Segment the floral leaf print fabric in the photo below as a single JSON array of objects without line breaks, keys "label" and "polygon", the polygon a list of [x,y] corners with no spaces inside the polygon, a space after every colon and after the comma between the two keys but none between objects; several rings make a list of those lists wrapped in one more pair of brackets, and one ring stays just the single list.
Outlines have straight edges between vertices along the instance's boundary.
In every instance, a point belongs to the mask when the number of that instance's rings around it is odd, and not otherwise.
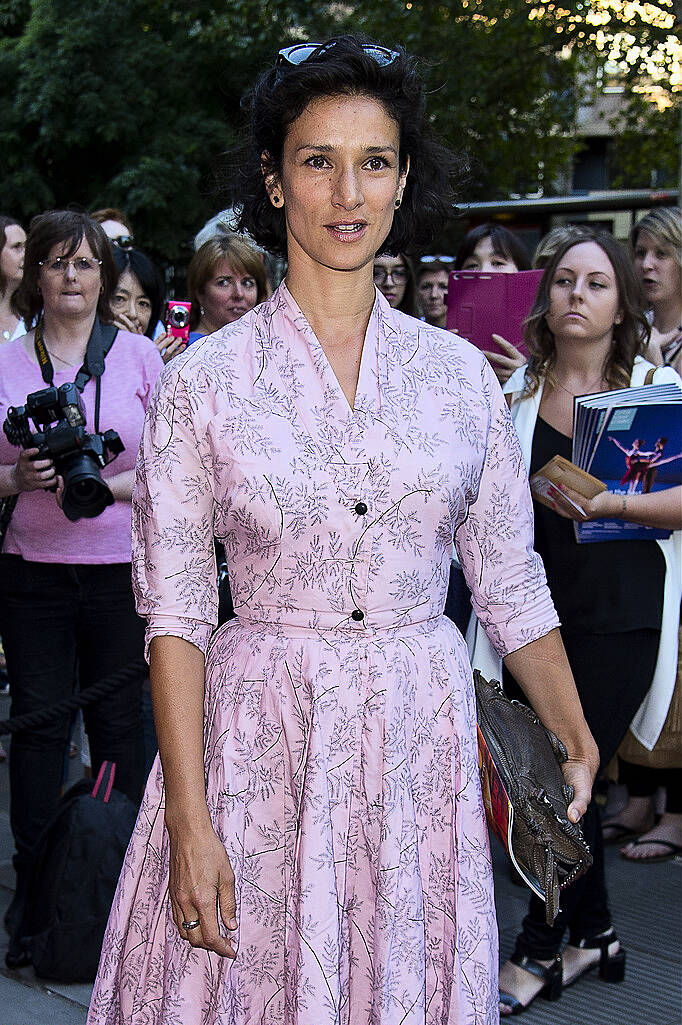
[{"label": "floral leaf print fabric", "polygon": [[[205,755],[207,801],[214,826],[228,852],[236,875],[239,950],[234,962],[191,947],[178,936],[170,911],[163,778],[159,762],[152,772],[112,909],[89,1017],[90,1025],[488,1025],[498,1022],[496,928],[487,833],[479,786],[474,696],[465,642],[443,613],[453,537],[481,620],[501,656],[557,626],[541,563],[532,551],[532,515],[526,477],[508,411],[486,360],[466,342],[393,311],[379,295],[366,334],[355,406],[351,410],[316,338],[284,284],[267,302],[233,325],[191,347],[164,370],[146,421],[134,499],[134,578],[139,612],[148,617],[148,636],[181,636],[206,652]],[[224,542],[237,618],[214,632],[217,606],[213,536]]]}]

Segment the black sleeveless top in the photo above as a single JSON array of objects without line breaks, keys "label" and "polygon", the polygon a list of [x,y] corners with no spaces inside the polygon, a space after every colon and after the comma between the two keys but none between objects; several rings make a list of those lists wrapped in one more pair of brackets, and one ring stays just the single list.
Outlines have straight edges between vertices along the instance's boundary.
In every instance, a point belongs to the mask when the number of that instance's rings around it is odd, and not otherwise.
[{"label": "black sleeveless top", "polygon": [[[534,502],[535,522],[535,549],[543,559],[551,592],[561,623],[562,633],[617,633],[647,628],[660,630],[662,617],[665,565],[663,553],[655,541],[630,540],[597,542],[579,545],[576,541],[572,521],[559,516],[553,510]],[[530,471],[532,475],[556,454],[572,459],[572,441],[538,416],[533,438]]]}]

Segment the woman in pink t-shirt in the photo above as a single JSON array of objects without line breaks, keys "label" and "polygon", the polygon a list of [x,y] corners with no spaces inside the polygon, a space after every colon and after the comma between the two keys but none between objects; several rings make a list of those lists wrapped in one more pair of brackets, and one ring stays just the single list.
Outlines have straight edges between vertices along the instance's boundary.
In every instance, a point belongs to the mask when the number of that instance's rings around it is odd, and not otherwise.
[{"label": "woman in pink t-shirt", "polygon": [[[95,340],[107,336],[101,324],[111,320],[110,298],[117,276],[107,239],[100,226],[84,214],[56,210],[34,218],[27,243],[24,278],[14,301],[30,332],[0,348],[0,422],[5,421],[9,408],[23,406],[29,394],[74,382],[83,363],[93,371],[81,393],[88,434],[116,430],[125,448],[100,474],[106,486],[91,487],[111,503],[74,520],[66,517],[79,490],[69,480],[64,488],[62,456],[58,467],[36,449],[16,447],[0,432],[0,497],[17,496],[0,557],[0,629],[6,653],[12,693],[11,715],[21,715],[54,704],[141,657],[144,629],[134,610],[130,569],[131,500],[135,458],[151,389],[163,363],[151,339],[119,330],[99,375],[93,360]],[[47,727],[14,735],[10,753],[11,824],[16,845],[17,893],[5,921],[11,936],[8,962],[17,965],[27,960],[21,944],[21,907],[31,867],[32,849],[59,800],[64,749],[68,739],[69,715],[55,716]],[[144,760],[141,709],[142,670],[138,678],[84,709],[94,773],[105,758],[117,762],[116,786],[137,803],[142,789]]]}]

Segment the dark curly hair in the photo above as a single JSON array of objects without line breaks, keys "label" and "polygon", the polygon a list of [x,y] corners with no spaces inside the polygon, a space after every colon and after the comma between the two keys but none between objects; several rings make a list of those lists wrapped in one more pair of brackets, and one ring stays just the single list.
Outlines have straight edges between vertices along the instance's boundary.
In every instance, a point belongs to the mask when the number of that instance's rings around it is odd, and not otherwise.
[{"label": "dark curly hair", "polygon": [[24,276],[12,299],[12,308],[24,321],[28,331],[36,325],[43,311],[43,298],[38,286],[39,282],[40,262],[47,259],[54,246],[61,245],[65,247],[63,254],[68,258],[75,254],[83,240],[87,242],[95,258],[101,261],[101,291],[97,306],[97,313],[101,321],[110,323],[113,319],[110,303],[112,294],[118,280],[118,273],[113,259],[110,243],[100,224],[83,212],[71,210],[51,210],[35,216],[30,224],[26,245],[24,261]]},{"label": "dark curly hair", "polygon": [[635,357],[644,351],[651,330],[643,312],[640,287],[628,252],[625,246],[608,233],[584,229],[579,238],[569,238],[556,251],[544,270],[535,301],[524,326],[524,334],[530,355],[525,377],[524,396],[536,394],[542,377],[554,383],[553,371],[556,361],[556,346],[554,336],[547,324],[546,315],[550,307],[550,292],[556,271],[566,253],[577,245],[592,242],[598,245],[607,256],[613,268],[623,321],[613,326],[613,342],[604,366],[604,376],[611,390],[629,386]]},{"label": "dark curly hair", "polygon": [[298,65],[280,63],[261,74],[247,100],[250,113],[250,140],[242,151],[235,189],[241,209],[239,229],[248,231],[258,244],[275,255],[286,256],[286,232],[284,210],[273,207],[266,192],[261,155],[266,152],[270,158],[264,170],[281,179],[283,146],[290,126],[303,112],[310,102],[321,97],[341,95],[371,97],[379,102],[398,126],[400,142],[399,170],[404,173],[409,159],[409,173],[400,208],[396,211],[391,229],[380,251],[395,255],[407,248],[428,246],[453,214],[455,180],[464,163],[434,139],[425,123],[425,99],[423,85],[414,60],[398,48],[395,59],[383,65],[363,50],[370,41],[356,35],[342,35],[322,43],[310,57]]}]

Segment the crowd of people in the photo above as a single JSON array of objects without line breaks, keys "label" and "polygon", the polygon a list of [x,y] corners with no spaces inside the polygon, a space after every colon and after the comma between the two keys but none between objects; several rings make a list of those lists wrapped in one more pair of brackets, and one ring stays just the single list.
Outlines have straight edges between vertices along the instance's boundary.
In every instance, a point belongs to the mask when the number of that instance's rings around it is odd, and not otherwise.
[{"label": "crowd of people", "polygon": [[[478,1021],[519,1013],[541,993],[551,999],[595,966],[607,982],[624,978],[626,959],[609,908],[603,844],[621,842],[621,856],[643,864],[682,853],[682,773],[679,652],[681,489],[628,488],[587,499],[557,488],[552,507],[532,503],[526,480],[556,454],[571,460],[575,396],[678,379],[682,368],[682,211],[659,207],[639,219],[626,242],[581,223],[554,227],[530,255],[514,232],[493,222],[473,228],[452,255],[427,253],[450,205],[446,155],[424,125],[422,88],[407,55],[345,37],[326,46],[286,47],[252,93],[253,165],[243,168],[239,223],[214,219],[198,233],[187,276],[187,323],[178,331],[169,321],[165,278],[137,243],[130,218],[118,209],[45,211],[25,226],[0,215],[0,422],[28,407],[21,443],[1,431],[0,629],[14,716],[44,708],[139,659],[138,677],[83,709],[89,771],[115,760],[116,786],[143,807],[116,895],[88,1021],[121,1022],[211,1021],[395,1022]],[[553,927],[535,895],[498,986],[495,915],[478,778],[470,684],[472,666],[503,680],[506,692],[530,703],[568,747],[567,777],[594,861],[590,871],[564,891]],[[17,888],[6,918],[11,966],[29,963],[21,926],[37,842],[59,803],[74,720],[69,713],[11,738],[9,768]],[[498,333],[483,353],[447,329],[450,273],[543,271],[524,330],[528,355]],[[572,521],[607,518],[673,531],[666,539],[577,544]],[[595,773],[627,787],[626,800],[605,817],[589,793]],[[79,440],[49,447],[49,425],[105,439],[84,472]],[[216,632],[220,557],[226,561],[233,617]],[[149,776],[144,723],[151,692],[160,755]],[[287,260],[284,280],[273,280],[267,253]]]}]

